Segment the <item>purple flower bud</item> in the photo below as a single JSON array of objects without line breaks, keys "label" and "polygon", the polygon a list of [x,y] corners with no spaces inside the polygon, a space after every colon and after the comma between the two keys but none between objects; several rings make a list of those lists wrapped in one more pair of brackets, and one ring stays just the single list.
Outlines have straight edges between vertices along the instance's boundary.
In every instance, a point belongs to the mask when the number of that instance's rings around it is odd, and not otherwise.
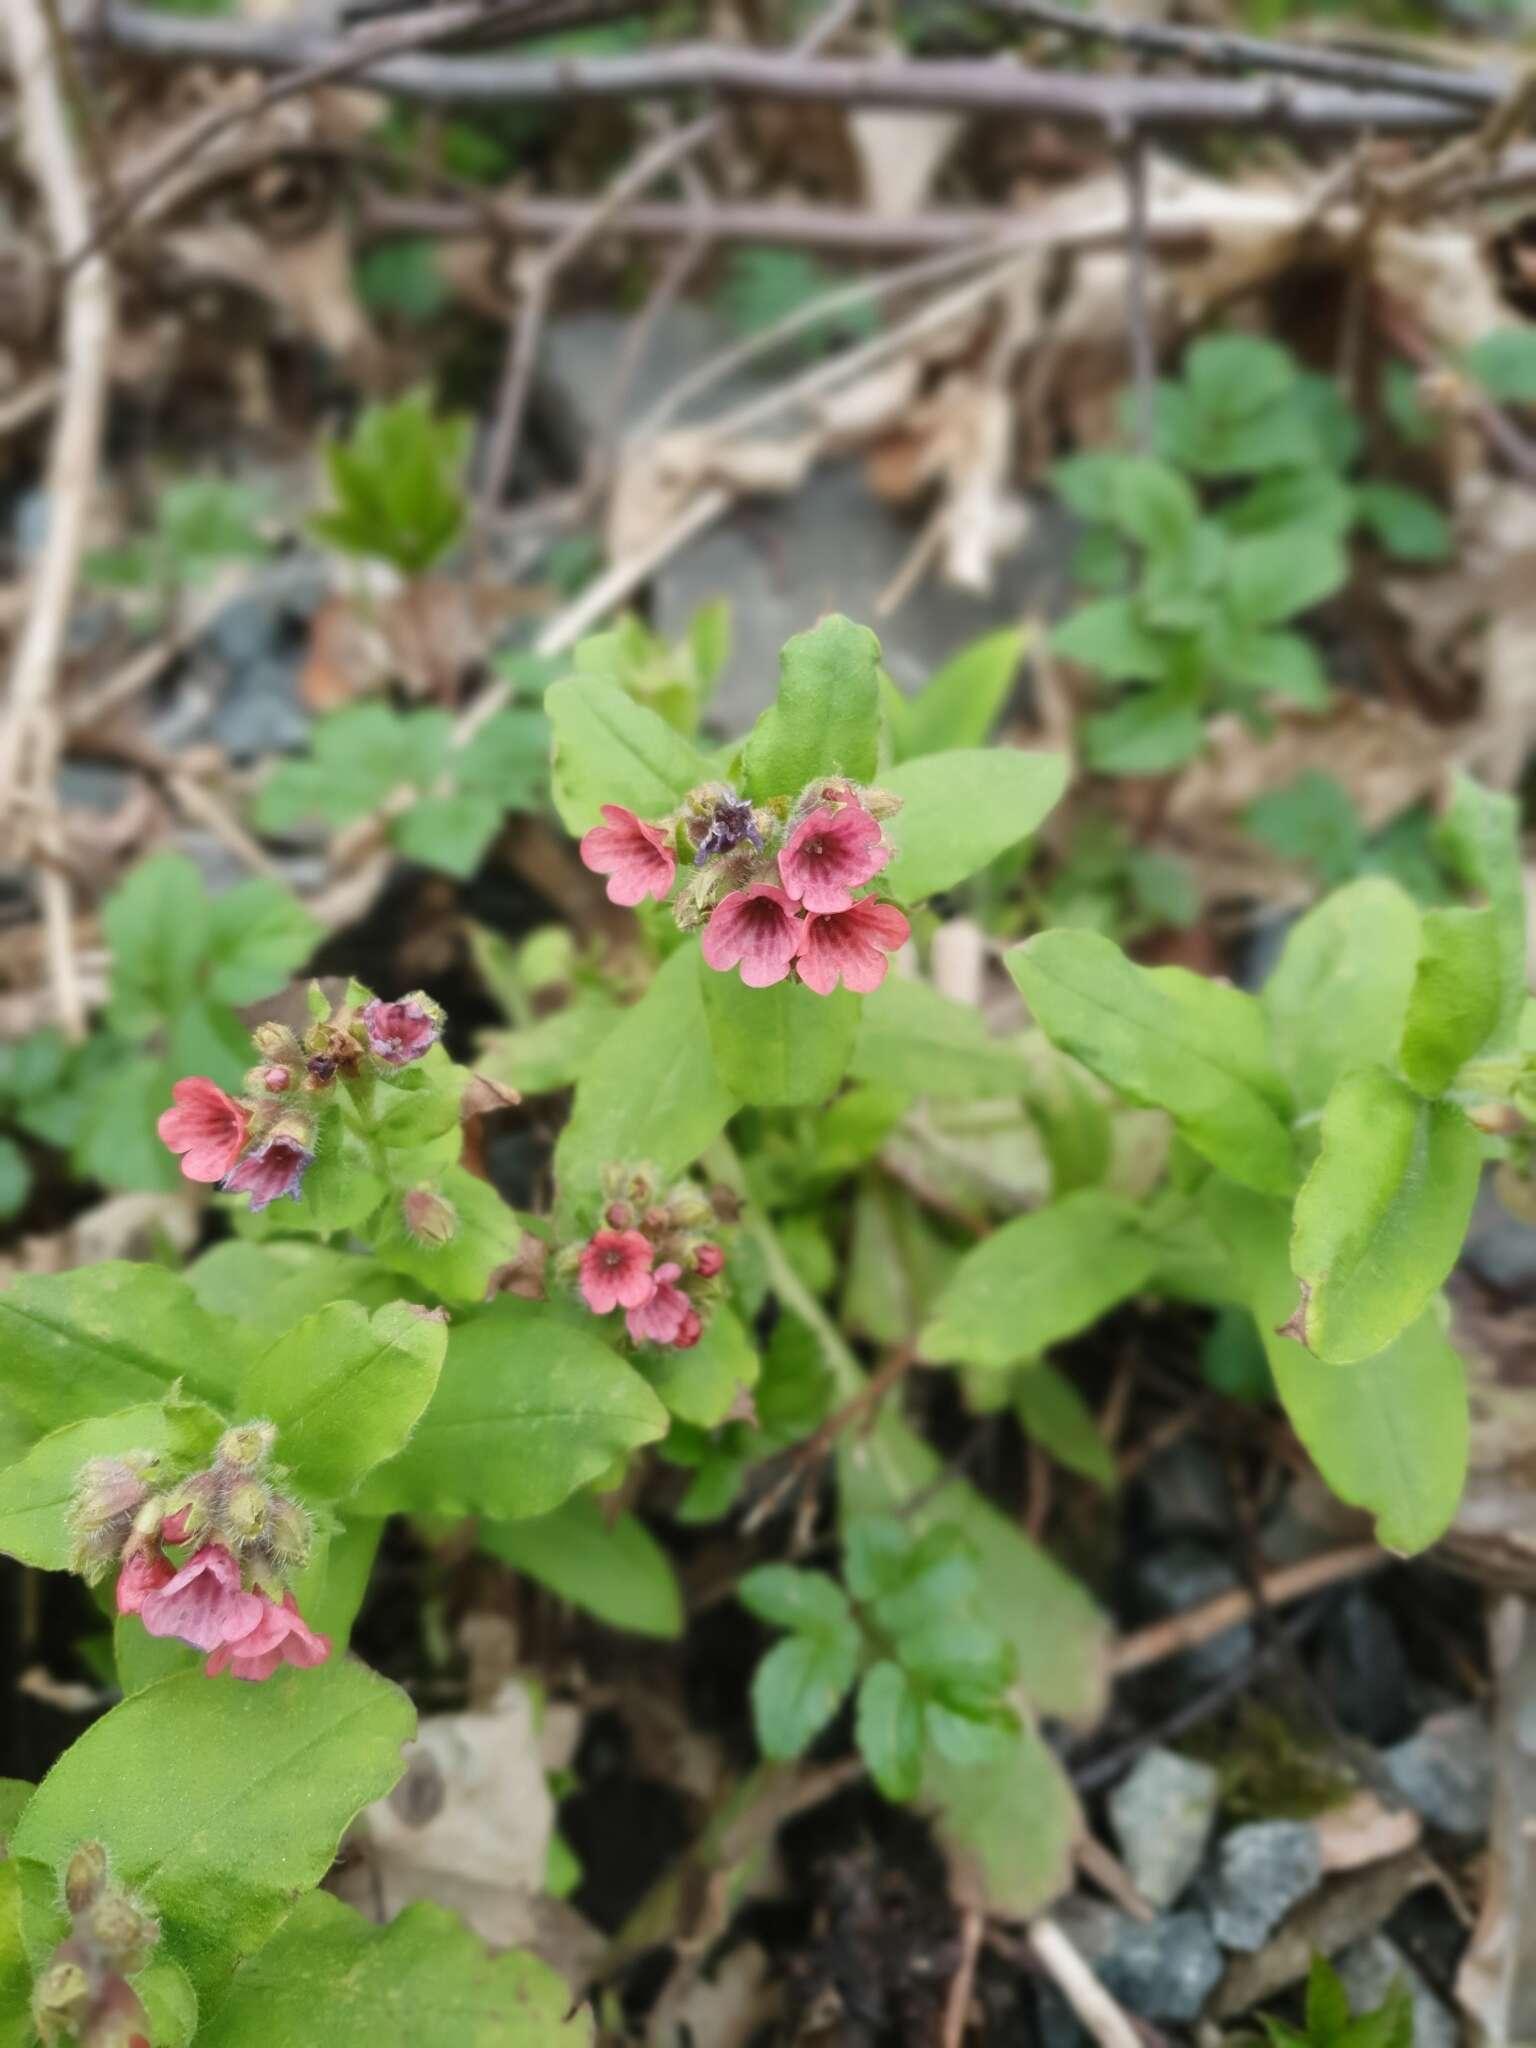
[{"label": "purple flower bud", "polygon": [[715,802],[712,812],[690,823],[689,834],[696,839],[695,865],[700,866],[744,843],[749,843],[760,851],[763,843],[751,803],[727,790]]},{"label": "purple flower bud", "polygon": [[366,1005],[361,1013],[370,1051],[387,1065],[404,1066],[423,1056],[440,1037],[443,1019],[442,1011],[419,993],[393,1002],[385,1002],[375,998]]},{"label": "purple flower bud", "polygon": [[283,1195],[300,1200],[303,1178],[314,1159],[313,1147],[301,1141],[297,1131],[288,1131],[281,1123],[264,1139],[251,1147],[225,1176],[221,1185],[228,1192],[249,1192],[252,1213],[258,1212]]}]

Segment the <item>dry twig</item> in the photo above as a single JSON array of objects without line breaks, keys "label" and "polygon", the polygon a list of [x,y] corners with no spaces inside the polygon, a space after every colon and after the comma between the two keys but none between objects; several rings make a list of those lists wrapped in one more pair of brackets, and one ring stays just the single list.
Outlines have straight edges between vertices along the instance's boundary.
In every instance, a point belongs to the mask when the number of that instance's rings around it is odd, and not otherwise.
[{"label": "dry twig", "polygon": [[1089,1965],[1059,1925],[1048,1916],[1041,1916],[1030,1927],[1029,1940],[1035,1955],[1081,2022],[1101,2048],[1143,2048],[1140,2037],[1128,2016],[1094,1974]]},{"label": "dry twig", "polygon": [[1255,1589],[1239,1588],[1185,1612],[1153,1624],[1120,1641],[1111,1653],[1110,1670],[1117,1676],[1125,1675],[1207,1642],[1253,1616],[1262,1606],[1274,1608],[1290,1604],[1339,1581],[1367,1574],[1392,1562],[1391,1555],[1373,1543],[1357,1543],[1275,1570],[1264,1577]]}]

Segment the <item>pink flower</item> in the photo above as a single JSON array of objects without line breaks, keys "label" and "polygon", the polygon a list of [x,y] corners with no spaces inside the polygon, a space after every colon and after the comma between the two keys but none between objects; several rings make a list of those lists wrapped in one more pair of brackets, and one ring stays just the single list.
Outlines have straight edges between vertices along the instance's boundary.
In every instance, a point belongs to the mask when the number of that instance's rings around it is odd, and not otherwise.
[{"label": "pink flower", "polygon": [[673,884],[677,858],[669,843],[669,835],[663,827],[646,823],[625,807],[605,804],[601,809],[605,824],[587,831],[580,843],[580,857],[589,870],[609,876],[605,892],[610,901],[629,908],[639,904],[648,894],[661,902]]},{"label": "pink flower", "polygon": [[362,1009],[361,1018],[367,1033],[369,1048],[375,1057],[392,1066],[404,1066],[423,1056],[441,1035],[441,1018],[433,1015],[419,1002],[407,998],[394,1002],[373,999]]},{"label": "pink flower", "polygon": [[796,966],[800,979],[818,995],[831,995],[840,976],[846,989],[861,994],[871,993],[883,983],[889,964],[884,954],[899,948],[908,940],[910,929],[907,918],[892,905],[865,898],[837,913],[809,915],[804,922]]},{"label": "pink flower", "polygon": [[626,1311],[626,1325],[631,1339],[638,1343],[647,1342],[664,1345],[677,1343],[693,1311],[687,1295],[674,1284],[681,1275],[680,1265],[668,1261],[656,1269],[654,1290],[647,1302]]},{"label": "pink flower", "polygon": [[233,1099],[207,1077],[193,1076],[177,1081],[172,1090],[175,1106],[162,1113],[157,1122],[158,1135],[168,1148],[181,1155],[181,1171],[190,1181],[216,1183],[231,1169],[248,1140],[251,1114],[243,1103]]},{"label": "pink flower", "polygon": [[846,910],[852,902],[851,890],[869,881],[887,865],[891,852],[883,844],[879,822],[853,801],[837,812],[822,807],[808,814],[794,830],[779,857],[779,870],[786,892],[809,912],[830,913]]},{"label": "pink flower", "polygon": [[158,1637],[176,1636],[199,1650],[211,1651],[248,1636],[263,1616],[262,1596],[242,1590],[240,1567],[231,1553],[219,1543],[202,1546],[167,1582],[144,1595],[137,1610],[147,1631]]},{"label": "pink flower", "polygon": [[722,1271],[725,1261],[721,1247],[711,1242],[703,1242],[695,1248],[693,1259],[694,1269],[702,1278],[713,1278]]},{"label": "pink flower", "polygon": [[296,1201],[300,1199],[304,1174],[313,1162],[314,1154],[294,1137],[276,1133],[251,1148],[232,1170],[225,1175],[221,1186],[228,1192],[248,1191],[251,1196],[250,1206],[253,1213],[262,1210],[277,1198],[287,1195]]},{"label": "pink flower", "polygon": [[216,1677],[227,1668],[235,1678],[250,1681],[266,1680],[284,1662],[308,1669],[323,1663],[331,1652],[330,1638],[311,1631],[299,1613],[291,1592],[285,1592],[280,1604],[259,1596],[262,1611],[254,1627],[238,1639],[227,1639],[214,1648],[205,1668],[207,1676]]},{"label": "pink flower", "polygon": [[617,1306],[632,1312],[650,1300],[656,1286],[651,1271],[653,1249],[638,1230],[596,1232],[581,1252],[580,1285],[587,1304],[594,1314],[605,1315]]},{"label": "pink flower", "polygon": [[681,1328],[673,1340],[674,1348],[683,1349],[691,1348],[698,1343],[702,1333],[702,1323],[697,1313],[690,1309]]},{"label": "pink flower", "polygon": [[787,978],[799,943],[799,925],[793,902],[783,890],[760,883],[727,895],[714,909],[702,936],[701,947],[706,963],[716,971],[727,972],[739,962],[742,983],[753,988],[769,987]]},{"label": "pink flower", "polygon": [[125,1559],[117,1582],[116,1593],[116,1610],[123,1615],[139,1614],[147,1598],[168,1585],[175,1575],[175,1568],[156,1545],[134,1551]]}]

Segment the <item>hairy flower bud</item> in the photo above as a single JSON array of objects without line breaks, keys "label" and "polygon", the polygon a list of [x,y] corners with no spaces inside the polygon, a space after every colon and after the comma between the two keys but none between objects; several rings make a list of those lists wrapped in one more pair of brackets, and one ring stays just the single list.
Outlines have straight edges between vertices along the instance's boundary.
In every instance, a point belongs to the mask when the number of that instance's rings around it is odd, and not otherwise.
[{"label": "hairy flower bud", "polygon": [[254,1480],[242,1480],[229,1488],[224,1505],[223,1529],[231,1548],[238,1551],[260,1538],[267,1525],[269,1512],[268,1497],[264,1488]]},{"label": "hairy flower bud", "polygon": [[139,1908],[127,1894],[111,1887],[94,1906],[89,1916],[89,1934],[113,1969],[129,1976],[143,1967],[159,1937],[159,1924]]},{"label": "hairy flower bud", "polygon": [[428,1184],[407,1191],[402,1200],[402,1210],[406,1228],[419,1244],[432,1249],[438,1249],[450,1242],[457,1231],[458,1217],[455,1207]]},{"label": "hairy flower bud", "polygon": [[868,813],[879,821],[895,816],[903,808],[903,799],[894,793],[874,787],[865,787],[858,792],[857,800]]},{"label": "hairy flower bud", "polygon": [[72,1538],[72,1568],[92,1584],[117,1561],[138,1515],[151,1496],[147,1476],[156,1463],[152,1453],[135,1453],[124,1459],[100,1458],[89,1460],[80,1471],[67,1517]]},{"label": "hairy flower bud", "polygon": [[263,1064],[281,1064],[288,1068],[298,1067],[302,1058],[299,1043],[293,1032],[285,1025],[274,1021],[268,1021],[258,1026],[251,1034],[251,1042]]},{"label": "hairy flower bud", "polygon": [[280,1575],[301,1569],[308,1563],[313,1541],[313,1523],[306,1511],[295,1502],[281,1495],[273,1495],[267,1503],[267,1516],[261,1547]]},{"label": "hairy flower bud", "polygon": [[608,1204],[604,1212],[604,1220],[610,1228],[621,1231],[631,1228],[635,1220],[632,1207],[627,1203],[620,1201],[615,1201]]},{"label": "hairy flower bud", "polygon": [[698,1230],[712,1226],[716,1220],[713,1208],[703,1193],[692,1182],[683,1182],[673,1189],[668,1199],[668,1210],[673,1226],[683,1230]]},{"label": "hairy flower bud", "polygon": [[45,2048],[51,2048],[68,2034],[77,2034],[91,2012],[92,1996],[88,1975],[82,1962],[71,1957],[59,1957],[49,1964],[35,1982],[32,2003],[33,2024]]},{"label": "hairy flower bud", "polygon": [[218,1465],[237,1471],[258,1471],[265,1465],[275,1445],[277,1433],[275,1425],[266,1421],[256,1421],[227,1430],[219,1441],[215,1452]]},{"label": "hairy flower bud", "polygon": [[79,1845],[70,1858],[65,1877],[65,1896],[67,1907],[72,1915],[86,1912],[100,1897],[106,1884],[108,1866],[104,1847],[98,1842],[90,1841]]}]

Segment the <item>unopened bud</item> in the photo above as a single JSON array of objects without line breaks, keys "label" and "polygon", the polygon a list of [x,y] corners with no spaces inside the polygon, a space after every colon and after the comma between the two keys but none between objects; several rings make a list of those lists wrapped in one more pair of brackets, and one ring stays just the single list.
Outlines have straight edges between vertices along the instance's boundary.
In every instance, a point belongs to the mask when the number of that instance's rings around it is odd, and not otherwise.
[{"label": "unopened bud", "polygon": [[721,1247],[711,1242],[705,1242],[696,1247],[693,1256],[694,1270],[703,1278],[713,1278],[722,1271],[725,1261]]},{"label": "unopened bud", "polygon": [[107,1879],[107,1861],[104,1848],[97,1841],[80,1844],[71,1857],[65,1876],[65,1896],[67,1907],[72,1915],[83,1913],[99,1899]]},{"label": "unopened bud", "polygon": [[457,1230],[458,1218],[455,1207],[431,1186],[423,1186],[408,1190],[402,1199],[403,1218],[407,1229],[417,1242],[431,1249],[438,1249],[450,1242]]},{"label": "unopened bud", "polygon": [[878,820],[883,820],[894,816],[902,809],[903,799],[894,793],[882,789],[866,787],[857,793],[857,800],[865,811]]},{"label": "unopened bud", "polygon": [[625,1230],[631,1227],[634,1221],[633,1210],[629,1204],[621,1201],[614,1201],[608,1205],[604,1212],[605,1220],[609,1227],[618,1230]]},{"label": "unopened bud", "polygon": [[276,1442],[277,1432],[274,1424],[266,1421],[256,1421],[228,1430],[219,1440],[216,1451],[217,1462],[224,1467],[240,1471],[257,1471],[266,1463]]},{"label": "unopened bud", "polygon": [[316,1088],[328,1086],[335,1078],[338,1064],[336,1058],[330,1053],[312,1055],[307,1062],[307,1072],[310,1085]]},{"label": "unopened bud", "polygon": [[1468,1119],[1481,1131],[1494,1136],[1512,1136],[1522,1128],[1524,1120],[1519,1111],[1509,1104],[1488,1102],[1476,1105],[1467,1110]]},{"label": "unopened bud", "polygon": [[126,1894],[112,1888],[95,1905],[90,1918],[90,1933],[113,1969],[129,1976],[143,1967],[159,1937],[158,1923],[140,1910]]},{"label": "unopened bud", "polygon": [[262,1073],[262,1084],[269,1093],[280,1094],[289,1087],[292,1077],[288,1068],[277,1066],[270,1066]]},{"label": "unopened bud", "polygon": [[295,1502],[283,1496],[273,1496],[268,1503],[266,1524],[261,1546],[281,1573],[302,1569],[308,1561],[313,1541],[313,1524],[307,1512]]},{"label": "unopened bud", "polygon": [[81,1469],[68,1513],[68,1522],[73,1542],[72,1567],[91,1583],[117,1560],[137,1516],[151,1496],[145,1476],[154,1466],[153,1454],[142,1453],[123,1459],[101,1458],[89,1460]]},{"label": "unopened bud", "polygon": [[287,1026],[273,1020],[259,1025],[252,1033],[252,1044],[263,1062],[275,1065],[280,1062],[287,1066],[296,1066],[302,1059],[299,1044],[294,1034]]},{"label": "unopened bud", "polygon": [[674,1189],[668,1200],[668,1210],[674,1227],[684,1230],[697,1230],[713,1225],[715,1218],[713,1207],[700,1189],[688,1182],[684,1182]]},{"label": "unopened bud", "polygon": [[230,1488],[225,1501],[223,1518],[224,1528],[232,1549],[239,1550],[262,1535],[268,1520],[268,1499],[265,1489],[253,1480],[243,1480]]},{"label": "unopened bud", "polygon": [[82,1963],[72,1958],[52,1961],[37,1979],[33,1989],[32,2015],[34,2026],[46,2048],[51,2048],[68,2033],[77,2033],[89,2014],[92,2001],[89,1979]]}]

